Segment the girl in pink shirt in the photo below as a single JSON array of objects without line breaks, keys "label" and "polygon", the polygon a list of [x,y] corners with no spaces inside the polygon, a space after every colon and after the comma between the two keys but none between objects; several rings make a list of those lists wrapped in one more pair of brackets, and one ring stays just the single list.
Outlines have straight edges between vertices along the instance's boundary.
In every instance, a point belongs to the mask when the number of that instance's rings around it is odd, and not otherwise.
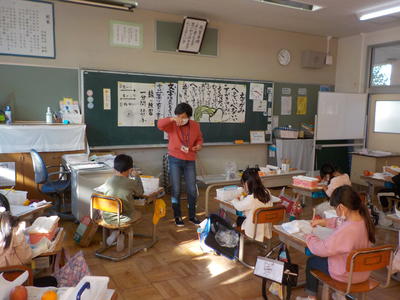
[{"label": "girl in pink shirt", "polygon": [[346,185],[351,185],[351,182],[349,177],[347,173],[342,173],[336,168],[330,164],[323,164],[320,170],[320,176],[322,181],[325,181],[329,184],[323,189],[329,198],[332,194],[335,189],[341,186]]},{"label": "girl in pink shirt", "polygon": [[[370,247],[371,243],[375,243],[375,230],[367,208],[358,195],[350,186],[346,185],[338,188],[333,192],[330,199],[330,204],[335,208],[339,218],[335,218],[316,220],[312,220],[312,226],[320,225],[326,227],[334,228],[333,232],[327,239],[323,240],[312,234],[306,236],[307,246],[313,254],[307,261],[306,272],[306,291],[309,297],[297,297],[297,300],[303,300],[307,299],[312,300],[316,299],[318,288],[318,280],[311,274],[311,270],[318,270],[324,272],[334,279],[341,282],[347,282],[349,273],[346,270],[346,264],[347,258],[350,252],[357,249]],[[371,272],[357,272],[353,274],[352,283],[358,283],[363,282],[369,278]]]}]

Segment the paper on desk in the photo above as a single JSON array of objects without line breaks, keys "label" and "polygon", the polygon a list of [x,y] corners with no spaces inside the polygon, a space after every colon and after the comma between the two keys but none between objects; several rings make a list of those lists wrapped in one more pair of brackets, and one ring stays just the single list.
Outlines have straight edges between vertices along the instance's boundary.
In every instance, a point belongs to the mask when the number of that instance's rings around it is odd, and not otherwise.
[{"label": "paper on desk", "polygon": [[307,234],[311,233],[313,229],[310,223],[310,221],[302,220],[295,220],[290,222],[284,223],[282,224],[282,228],[287,232],[291,234],[298,233],[303,233]]},{"label": "paper on desk", "polygon": [[12,217],[13,216],[18,217],[27,213],[33,210],[34,210],[34,208],[29,206],[17,205],[10,205],[10,209]]},{"label": "paper on desk", "polygon": [[393,176],[392,174],[388,173],[373,173],[375,174],[371,177],[373,178],[381,180],[385,180],[385,177],[388,176]]}]

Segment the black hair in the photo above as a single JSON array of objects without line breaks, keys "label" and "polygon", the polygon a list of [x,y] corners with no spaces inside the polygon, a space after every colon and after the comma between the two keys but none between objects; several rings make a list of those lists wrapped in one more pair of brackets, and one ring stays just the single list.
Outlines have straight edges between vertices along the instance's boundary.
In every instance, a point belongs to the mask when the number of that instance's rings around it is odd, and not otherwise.
[{"label": "black hair", "polygon": [[335,171],[337,171],[337,168],[331,164],[330,163],[326,163],[322,165],[320,169],[320,176],[322,180],[326,175],[330,175],[330,178],[332,178]]},{"label": "black hair", "polygon": [[270,201],[270,195],[268,191],[266,189],[263,184],[256,168],[247,168],[243,173],[241,179],[242,185],[247,184],[248,193],[251,194],[257,199],[263,203],[266,203]]},{"label": "black hair", "polygon": [[375,243],[375,227],[372,220],[371,216],[367,207],[362,201],[359,195],[352,187],[348,185],[344,185],[335,189],[331,196],[330,201],[330,205],[336,208],[340,204],[344,205],[347,208],[353,211],[358,211],[364,220],[367,230],[368,234],[368,238],[370,242]]},{"label": "black hair", "polygon": [[120,154],[116,156],[114,160],[114,169],[119,172],[121,173],[133,168],[133,160],[131,156],[123,154]]},{"label": "black hair", "polygon": [[179,103],[176,107],[174,112],[176,116],[184,113],[186,113],[189,118],[192,116],[193,112],[193,110],[191,106],[187,103]]},{"label": "black hair", "polygon": [[10,212],[10,205],[8,200],[6,196],[1,193],[0,194],[0,207],[4,207],[5,209],[5,211]]},{"label": "black hair", "polygon": [[8,211],[6,211],[0,213],[0,247],[4,249],[8,249],[10,247],[12,239],[13,228],[15,224],[13,223],[15,223],[12,217]]}]

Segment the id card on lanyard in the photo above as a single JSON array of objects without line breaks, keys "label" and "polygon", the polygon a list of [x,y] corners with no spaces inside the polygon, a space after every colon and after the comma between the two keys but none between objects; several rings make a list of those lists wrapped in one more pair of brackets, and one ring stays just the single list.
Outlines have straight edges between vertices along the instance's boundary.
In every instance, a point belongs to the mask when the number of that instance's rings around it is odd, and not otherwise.
[{"label": "id card on lanyard", "polygon": [[187,127],[187,130],[182,130],[185,128],[182,128],[187,126],[182,126],[178,129],[180,129],[181,136],[180,139],[182,145],[181,146],[181,151],[185,153],[187,153],[189,152],[190,138],[190,122]]}]

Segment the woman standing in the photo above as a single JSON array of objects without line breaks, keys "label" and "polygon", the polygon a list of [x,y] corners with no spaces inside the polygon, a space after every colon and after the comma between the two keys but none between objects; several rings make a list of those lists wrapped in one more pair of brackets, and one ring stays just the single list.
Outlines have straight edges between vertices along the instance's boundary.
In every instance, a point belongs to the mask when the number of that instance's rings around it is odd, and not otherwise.
[{"label": "woman standing", "polygon": [[176,225],[180,227],[185,225],[182,219],[180,202],[181,182],[181,177],[184,176],[189,205],[189,221],[196,225],[200,223],[196,216],[196,202],[197,198],[196,175],[196,167],[195,163],[197,152],[201,150],[203,142],[202,134],[199,125],[196,121],[190,120],[193,112],[192,107],[186,103],[179,103],[175,110],[175,117],[160,119],[157,125],[159,129],[168,133],[169,145],[168,143],[169,163],[169,169],[172,186],[172,196],[171,201]]}]

